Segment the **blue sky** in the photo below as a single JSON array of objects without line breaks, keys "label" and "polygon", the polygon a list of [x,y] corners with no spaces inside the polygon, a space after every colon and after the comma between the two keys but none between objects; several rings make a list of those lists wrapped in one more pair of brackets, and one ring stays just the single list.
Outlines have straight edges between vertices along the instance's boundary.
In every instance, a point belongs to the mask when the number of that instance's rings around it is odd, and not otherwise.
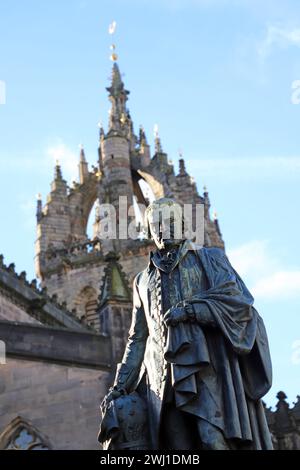
[{"label": "blue sky", "polygon": [[55,158],[60,157],[64,175],[70,182],[77,177],[78,145],[83,142],[90,165],[95,164],[97,157],[98,121],[107,124],[109,104],[106,91],[111,69],[108,26],[114,19],[117,23],[116,41],[124,82],[131,93],[128,105],[137,130],[142,123],[152,144],[153,126],[158,122],[163,147],[175,164],[180,147],[186,160],[188,170],[195,178],[201,191],[204,184],[208,187],[213,208],[217,211],[229,257],[256,297],[256,305],[267,325],[274,367],[274,385],[266,400],[269,405],[275,405],[277,390],[284,389],[291,403],[300,392],[300,294],[299,213],[300,151],[299,130],[300,104],[292,104],[293,83],[300,78],[300,5],[298,1],[219,0],[128,0],[124,1],[70,0],[43,2],[35,0],[2,0],[0,19],[0,80],[6,84],[6,104],[0,104],[0,221],[0,249],[7,263],[15,262],[18,272],[25,270],[34,278],[35,197],[40,191],[44,201],[50,188]]}]

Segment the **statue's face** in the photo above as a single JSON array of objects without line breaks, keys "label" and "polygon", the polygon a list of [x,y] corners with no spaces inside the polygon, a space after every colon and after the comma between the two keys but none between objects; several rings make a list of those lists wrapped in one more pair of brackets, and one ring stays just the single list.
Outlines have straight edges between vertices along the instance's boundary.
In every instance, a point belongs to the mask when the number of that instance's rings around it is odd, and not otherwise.
[{"label": "statue's face", "polygon": [[177,217],[177,209],[169,206],[165,209],[162,205],[157,208],[149,213],[148,218],[149,227],[152,238],[159,250],[160,249],[170,249],[180,244],[183,240],[183,228],[182,217],[180,216]]}]

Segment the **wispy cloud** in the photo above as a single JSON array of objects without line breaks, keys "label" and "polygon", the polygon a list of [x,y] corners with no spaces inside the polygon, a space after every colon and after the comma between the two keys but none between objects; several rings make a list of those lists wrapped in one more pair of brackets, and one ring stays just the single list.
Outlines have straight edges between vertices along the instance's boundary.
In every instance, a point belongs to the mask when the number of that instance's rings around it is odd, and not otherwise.
[{"label": "wispy cloud", "polygon": [[254,296],[271,300],[274,299],[283,299],[300,298],[300,270],[294,270],[292,271],[278,271],[264,278],[259,279],[255,285],[253,286],[252,291]]},{"label": "wispy cloud", "polygon": [[286,48],[292,46],[300,47],[300,28],[290,28],[282,26],[274,25],[268,25],[266,31],[265,35],[263,39],[258,45],[257,49],[259,57],[263,61],[269,56],[274,48]]},{"label": "wispy cloud", "polygon": [[300,297],[300,267],[292,270],[288,267],[283,267],[280,259],[272,253],[268,240],[254,240],[232,249],[228,249],[228,255],[231,262],[235,268],[245,280],[255,298],[267,300],[291,299]]},{"label": "wispy cloud", "polygon": [[269,243],[268,240],[254,240],[249,242],[228,250],[228,255],[231,262],[241,276],[246,276],[252,280],[256,279],[256,273],[259,273],[260,276],[264,275],[276,268],[277,262],[274,258],[270,256],[268,248]]},{"label": "wispy cloud", "polygon": [[78,179],[78,173],[79,151],[66,144],[62,139],[58,138],[41,150],[36,150],[34,156],[26,155],[26,154],[21,157],[18,156],[7,159],[3,154],[3,159],[0,155],[0,171],[10,173],[14,170],[30,171],[36,174],[45,175],[45,174],[52,175],[57,160],[61,166],[64,178],[70,183],[71,182]]}]

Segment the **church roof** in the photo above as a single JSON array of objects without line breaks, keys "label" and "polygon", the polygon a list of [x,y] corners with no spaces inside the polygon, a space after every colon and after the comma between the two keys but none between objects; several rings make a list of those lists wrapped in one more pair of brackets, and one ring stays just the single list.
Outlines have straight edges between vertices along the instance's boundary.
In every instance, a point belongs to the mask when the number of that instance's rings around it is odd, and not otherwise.
[{"label": "church roof", "polygon": [[99,299],[99,305],[101,306],[105,303],[110,301],[132,302],[132,294],[130,289],[126,278],[121,266],[118,261],[118,256],[114,253],[110,252],[106,257],[105,260],[107,264],[104,271],[103,280],[100,292]]},{"label": "church roof", "polygon": [[[0,254],[0,285],[1,295],[8,298],[11,302],[20,306],[24,311],[28,315],[44,325],[54,326],[76,330],[85,330],[90,329],[85,325],[81,324],[75,313],[67,310],[65,303],[59,304],[55,295],[51,297],[47,294],[47,289],[40,289],[35,279],[30,282],[26,279],[26,272],[24,271],[18,275],[15,270],[15,266],[13,263],[8,266],[4,265],[4,257]],[[10,322],[10,317],[6,319]]]}]

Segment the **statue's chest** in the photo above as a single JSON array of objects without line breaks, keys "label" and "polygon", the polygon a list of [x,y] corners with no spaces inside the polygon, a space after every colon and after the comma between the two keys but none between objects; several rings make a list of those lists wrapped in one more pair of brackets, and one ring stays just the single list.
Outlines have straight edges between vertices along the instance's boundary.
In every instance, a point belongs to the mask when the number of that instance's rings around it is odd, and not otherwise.
[{"label": "statue's chest", "polygon": [[153,317],[164,314],[167,310],[178,303],[183,300],[187,300],[198,293],[207,289],[207,283],[205,273],[201,265],[198,257],[193,253],[188,253],[170,273],[167,273],[157,268],[151,272],[148,285],[148,298],[150,302],[150,315]]}]

